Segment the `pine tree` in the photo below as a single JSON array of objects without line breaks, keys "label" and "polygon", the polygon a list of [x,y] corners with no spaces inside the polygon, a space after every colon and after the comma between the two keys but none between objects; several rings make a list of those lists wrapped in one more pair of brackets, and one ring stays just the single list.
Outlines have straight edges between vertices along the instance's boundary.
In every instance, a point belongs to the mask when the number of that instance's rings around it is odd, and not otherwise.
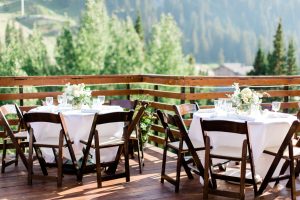
[{"label": "pine tree", "polygon": [[62,33],[57,37],[56,44],[56,57],[55,55],[56,62],[60,69],[61,74],[76,74],[76,57],[74,43],[72,33],[69,26],[65,26],[67,27],[64,27]]},{"label": "pine tree", "polygon": [[21,37],[19,31],[16,29],[14,24],[10,25],[10,22],[8,22],[6,26],[5,33],[5,43],[6,47],[9,46],[10,43],[15,43],[19,42]]},{"label": "pine tree", "polygon": [[284,44],[283,33],[281,19],[280,19],[273,42],[273,47],[274,49],[272,53],[272,58],[269,66],[271,74],[273,71],[273,75],[282,75],[286,73],[285,51]]},{"label": "pine tree", "polygon": [[135,26],[134,27],[137,33],[138,34],[141,41],[144,42],[144,30],[142,22],[142,20],[140,12],[138,12],[137,17],[135,22]]},{"label": "pine tree", "polygon": [[135,30],[133,23],[129,17],[126,21],[121,21],[115,16],[113,16],[110,22],[110,27],[109,29],[111,38],[107,52],[105,58],[105,68],[101,72],[101,74],[117,74],[132,73],[130,74],[137,73],[143,73],[144,59],[143,44]]},{"label": "pine tree", "polygon": [[79,32],[76,39],[76,53],[78,69],[76,71],[77,74],[99,74],[100,70],[103,70],[105,54],[109,43],[108,28],[108,21],[109,19],[103,0],[86,0],[86,8],[81,19],[80,25]]},{"label": "pine tree", "polygon": [[3,48],[1,47],[0,71],[0,74],[8,76],[25,75],[24,70],[23,72],[22,67],[24,63],[25,58],[24,53],[24,46],[22,45],[19,31],[15,27],[15,26],[8,23],[6,27],[5,36],[5,45]]},{"label": "pine tree", "polygon": [[164,13],[161,17],[160,22],[154,25],[152,29],[152,35],[149,46],[148,53],[147,51],[148,57],[147,61],[148,63],[148,67],[146,72],[158,74],[166,74],[181,75],[186,73],[184,67],[186,65],[182,50],[181,38],[182,34],[179,29],[176,23],[171,15],[164,15]]},{"label": "pine tree", "polygon": [[261,47],[260,43],[259,42],[259,47],[257,52],[256,55],[255,60],[253,64],[254,69],[247,74],[249,75],[266,75],[267,73],[267,63],[265,55]]},{"label": "pine tree", "polygon": [[295,52],[294,42],[292,38],[289,42],[287,54],[287,62],[286,60],[287,64],[287,71],[286,75],[297,75],[298,73],[298,67],[296,63],[296,59]]},{"label": "pine tree", "polygon": [[42,36],[40,32],[35,28],[34,29],[32,35],[31,34],[26,42],[26,55],[25,62],[23,66],[24,72],[25,70],[28,75],[34,76],[39,75],[50,75],[54,72],[52,72],[50,67],[49,66],[49,61],[47,52],[46,47],[42,40]]},{"label": "pine tree", "polygon": [[11,40],[11,29],[9,21],[6,25],[5,34],[5,45],[8,46]]}]

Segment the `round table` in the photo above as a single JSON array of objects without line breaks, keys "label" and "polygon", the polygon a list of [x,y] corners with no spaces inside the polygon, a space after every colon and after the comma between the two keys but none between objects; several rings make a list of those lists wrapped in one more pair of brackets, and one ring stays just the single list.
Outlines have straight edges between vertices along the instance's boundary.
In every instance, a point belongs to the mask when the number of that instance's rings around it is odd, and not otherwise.
[{"label": "round table", "polygon": [[[70,137],[74,142],[73,147],[76,158],[78,161],[82,156],[82,149],[84,145],[80,143],[80,140],[87,140],[90,133],[91,126],[96,112],[101,114],[106,113],[122,111],[124,110],[119,106],[110,106],[104,105],[97,109],[88,109],[74,110],[70,108],[53,106],[43,106],[35,108],[28,112],[47,112],[56,113],[61,112],[63,116],[66,123],[68,133]],[[40,122],[38,123],[32,123],[31,125],[34,131],[34,135],[37,141],[47,141],[47,139],[55,137],[58,141],[59,132],[61,127],[55,124]],[[102,137],[122,137],[124,123],[120,122],[121,123],[114,123],[98,125],[97,129],[99,133],[100,141]],[[114,160],[117,152],[118,147],[112,147],[110,148],[101,149],[101,161],[106,162]],[[43,156],[47,162],[54,162],[54,157],[53,153],[51,149],[42,149]],[[68,151],[64,151],[64,157],[70,158]],[[94,151],[91,151],[92,157],[95,163],[94,157]]]}]

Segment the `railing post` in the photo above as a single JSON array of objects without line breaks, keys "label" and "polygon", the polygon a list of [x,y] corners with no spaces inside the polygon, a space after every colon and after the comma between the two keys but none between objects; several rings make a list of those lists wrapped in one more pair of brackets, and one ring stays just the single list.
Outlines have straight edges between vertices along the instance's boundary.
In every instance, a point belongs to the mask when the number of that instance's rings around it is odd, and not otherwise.
[{"label": "railing post", "polygon": [[[19,94],[23,94],[23,86],[21,85],[19,85]],[[20,106],[24,106],[24,100],[22,99],[20,99]]]},{"label": "railing post", "polygon": [[[158,100],[159,100],[157,96],[154,96],[154,102],[158,102]],[[158,85],[154,85],[154,90],[158,90],[159,89]],[[158,119],[155,119],[154,124],[158,125],[156,124],[158,124]],[[158,136],[158,132],[156,131],[154,131],[154,135],[157,136]],[[158,146],[158,144],[156,141],[154,145],[157,146]],[[156,114],[156,109],[154,111]]]},{"label": "railing post", "polygon": [[[126,84],[126,89],[129,90],[130,90],[130,84],[128,84],[130,83]],[[127,95],[127,100],[130,100],[130,95]]]},{"label": "railing post", "polygon": [[[185,94],[185,87],[181,87],[181,94]],[[181,99],[180,102],[182,104],[186,103],[185,102],[185,99]]]},{"label": "railing post", "polygon": [[[289,102],[289,96],[284,96],[284,101],[285,103]],[[289,89],[289,86],[285,86],[282,88],[286,91],[290,90]],[[288,108],[284,108],[283,111],[284,113],[288,113]]]},{"label": "railing post", "polygon": [[[193,94],[195,93],[195,88],[194,87],[190,87],[190,93]],[[195,103],[195,100],[190,100],[190,103],[193,104]]]}]

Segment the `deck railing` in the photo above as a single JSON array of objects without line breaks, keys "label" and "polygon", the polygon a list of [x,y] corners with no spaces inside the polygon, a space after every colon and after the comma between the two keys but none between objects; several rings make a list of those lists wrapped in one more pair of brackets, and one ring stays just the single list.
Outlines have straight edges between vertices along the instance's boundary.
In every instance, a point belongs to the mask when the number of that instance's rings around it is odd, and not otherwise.
[{"label": "deck railing", "polygon": [[[294,112],[298,108],[298,104],[297,100],[300,95],[300,76],[254,76],[232,77],[216,77],[194,76],[179,76],[157,75],[98,75],[94,76],[33,76],[11,77],[0,77],[0,100],[2,105],[6,101],[15,101],[21,106],[22,110],[28,110],[37,104],[35,100],[40,100],[52,95],[55,99],[59,93],[61,95],[64,85],[68,83],[75,84],[84,83],[92,89],[92,96],[104,95],[110,98],[122,98],[133,99],[137,98],[149,101],[151,105],[154,109],[160,109],[169,111],[173,111],[172,105],[182,103],[193,102],[197,101],[201,107],[212,107],[212,99],[228,97],[225,95],[233,92],[231,85],[236,82],[242,87],[248,87],[268,93],[271,97],[264,97],[263,101],[265,105],[269,105],[272,100],[277,99],[283,102],[282,107],[285,112]],[[151,136],[150,140],[158,143],[162,143],[162,138],[155,136]],[[155,131],[161,132],[163,130],[157,126],[152,126]]]}]

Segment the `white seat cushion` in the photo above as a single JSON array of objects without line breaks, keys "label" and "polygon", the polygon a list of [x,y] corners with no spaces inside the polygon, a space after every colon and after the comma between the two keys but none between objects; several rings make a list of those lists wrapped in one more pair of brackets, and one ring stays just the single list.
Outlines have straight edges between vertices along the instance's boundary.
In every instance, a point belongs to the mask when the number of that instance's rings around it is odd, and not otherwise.
[{"label": "white seat cushion", "polygon": [[[281,146],[271,146],[273,147],[269,147],[264,150],[271,152],[275,154],[277,153],[280,147]],[[300,148],[298,147],[293,147],[293,155],[296,156],[300,156]],[[287,150],[286,148],[283,154],[283,156],[289,157],[287,156],[289,156],[288,152],[288,148]]]},{"label": "white seat cushion", "polygon": [[[46,138],[42,140],[35,142],[33,143],[35,144],[42,145],[46,144],[44,145],[58,145],[59,143],[59,139],[54,137],[48,137],[50,138]],[[65,146],[66,142],[64,139],[64,144]]]},{"label": "white seat cushion", "polygon": [[[124,142],[123,138],[121,138],[113,136],[100,136],[99,143],[100,147],[102,146],[106,146],[117,145],[124,144]],[[92,145],[94,145],[94,141],[93,140]]]},{"label": "white seat cushion", "polygon": [[[211,150],[211,154],[214,155],[227,156],[225,157],[241,158],[242,156],[242,148],[238,147],[223,146],[219,146],[217,147],[216,147],[212,149]],[[248,151],[247,154],[248,156]]]},{"label": "white seat cushion", "polygon": [[[201,142],[197,141],[193,141],[192,143],[195,149],[204,148],[204,144]],[[178,150],[179,146],[179,141],[175,141],[177,142],[171,142],[167,143],[170,144],[168,145],[174,148],[177,148]],[[184,142],[183,143],[183,150],[188,150],[187,144]]]},{"label": "white seat cushion", "polygon": [[21,131],[16,133],[13,135],[17,138],[27,138],[28,134],[28,132],[26,131]]}]

